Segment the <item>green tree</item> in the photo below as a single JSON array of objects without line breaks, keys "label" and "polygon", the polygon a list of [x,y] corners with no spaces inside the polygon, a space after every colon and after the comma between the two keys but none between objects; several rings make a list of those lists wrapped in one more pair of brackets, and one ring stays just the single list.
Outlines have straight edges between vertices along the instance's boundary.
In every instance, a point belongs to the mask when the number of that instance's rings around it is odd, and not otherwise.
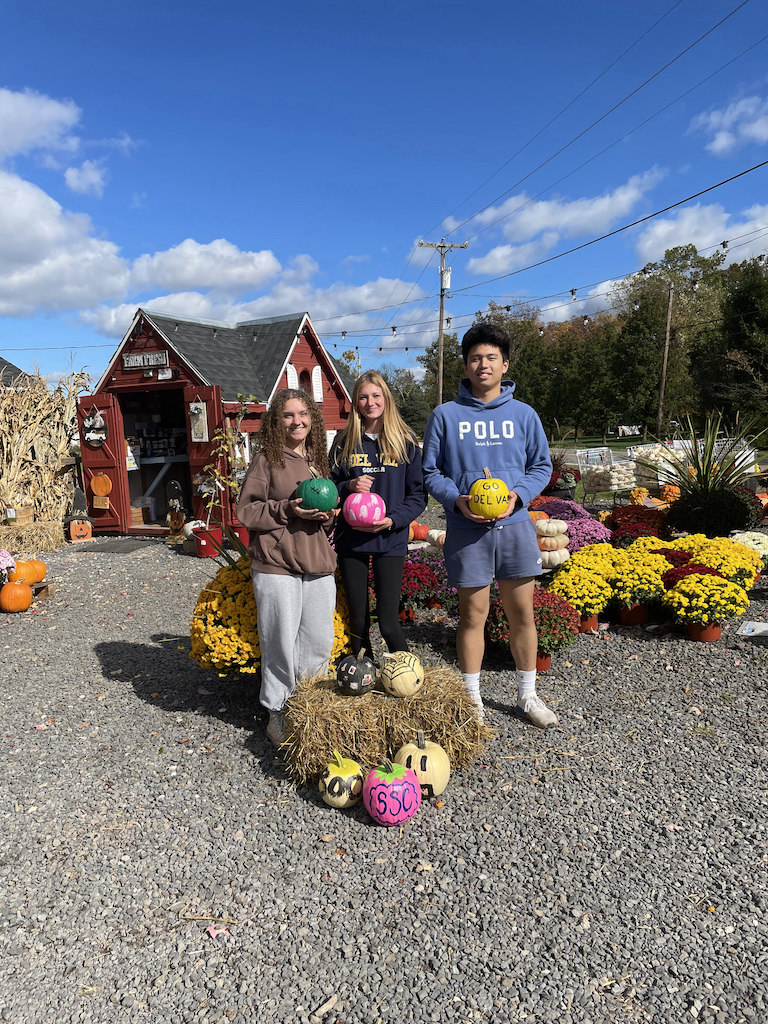
[{"label": "green tree", "polygon": [[[458,395],[460,382],[465,375],[464,364],[457,333],[444,334],[443,381],[443,402],[455,399]],[[437,355],[438,343],[436,338],[417,359],[425,369],[422,385],[423,394],[430,410],[435,409],[437,386]]]},{"label": "green tree", "polygon": [[412,370],[396,367],[391,364],[385,364],[379,367],[379,371],[389,387],[404,420],[418,436],[423,436],[424,429],[430,413],[430,409],[421,386]]}]

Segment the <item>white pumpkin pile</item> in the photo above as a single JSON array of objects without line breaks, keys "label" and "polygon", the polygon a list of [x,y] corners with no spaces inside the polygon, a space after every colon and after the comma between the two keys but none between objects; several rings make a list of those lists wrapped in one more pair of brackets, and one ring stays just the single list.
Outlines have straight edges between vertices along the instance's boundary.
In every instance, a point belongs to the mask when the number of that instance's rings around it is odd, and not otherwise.
[{"label": "white pumpkin pile", "polygon": [[636,485],[636,464],[632,461],[611,465],[597,465],[585,467],[582,472],[582,483],[586,493],[596,493],[602,491],[632,490]]},{"label": "white pumpkin pile", "polygon": [[542,557],[542,568],[556,568],[564,563],[570,556],[567,546],[569,542],[569,537],[567,531],[568,525],[566,521],[551,518],[543,520],[537,520],[535,524],[538,544]]},{"label": "white pumpkin pile", "polygon": [[654,463],[653,467],[637,462],[637,485],[653,490],[673,478],[666,469],[671,461],[683,463],[685,456],[662,443],[656,443],[651,445],[647,445],[637,450],[637,455],[647,462]]}]

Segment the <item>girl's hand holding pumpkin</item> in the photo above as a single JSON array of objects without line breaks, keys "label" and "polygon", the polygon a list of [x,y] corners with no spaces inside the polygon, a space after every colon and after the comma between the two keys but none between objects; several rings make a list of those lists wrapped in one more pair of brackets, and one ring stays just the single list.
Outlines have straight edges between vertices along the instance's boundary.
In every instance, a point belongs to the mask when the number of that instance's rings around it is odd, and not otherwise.
[{"label": "girl's hand holding pumpkin", "polygon": [[386,529],[393,528],[394,524],[391,518],[385,517],[375,524],[367,525],[356,524],[354,528],[357,531],[372,534],[377,534]]},{"label": "girl's hand holding pumpkin", "polygon": [[295,516],[301,519],[306,520],[322,522],[328,522],[332,515],[336,513],[334,509],[332,513],[326,513],[319,510],[311,509],[304,509],[302,506],[302,499],[299,498],[290,500],[289,504],[292,509]]},{"label": "girl's hand holding pumpkin", "polygon": [[349,481],[347,486],[349,493],[369,493],[371,490],[373,482],[373,477],[369,474],[364,474]]}]

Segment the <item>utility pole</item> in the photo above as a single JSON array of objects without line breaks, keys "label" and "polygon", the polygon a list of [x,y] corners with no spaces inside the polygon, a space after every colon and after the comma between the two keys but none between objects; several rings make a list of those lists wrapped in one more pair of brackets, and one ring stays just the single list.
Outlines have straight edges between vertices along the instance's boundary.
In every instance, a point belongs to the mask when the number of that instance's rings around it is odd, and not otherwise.
[{"label": "utility pole", "polygon": [[672,307],[674,291],[674,284],[670,284],[666,325],[665,340],[659,394],[658,412],[657,416],[656,433],[657,438],[660,438],[661,434],[663,410],[663,405],[668,358],[670,339],[670,334]]},{"label": "utility pole", "polygon": [[438,344],[438,357],[436,405],[442,404],[443,384],[444,334],[444,306],[445,292],[450,289],[451,268],[445,268],[445,252],[457,248],[468,248],[468,240],[461,244],[453,243],[445,243],[444,238],[438,243],[427,243],[422,240],[418,242],[418,247],[430,247],[436,249],[440,252],[440,298]]}]

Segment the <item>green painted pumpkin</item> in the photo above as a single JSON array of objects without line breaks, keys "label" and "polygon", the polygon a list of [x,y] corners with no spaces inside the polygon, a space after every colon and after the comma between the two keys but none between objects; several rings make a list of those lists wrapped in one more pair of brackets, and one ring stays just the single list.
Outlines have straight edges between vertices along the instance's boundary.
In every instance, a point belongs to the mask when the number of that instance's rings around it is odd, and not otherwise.
[{"label": "green painted pumpkin", "polygon": [[302,499],[302,508],[309,510],[317,510],[323,512],[329,512],[338,506],[339,499],[338,490],[332,480],[320,477],[314,469],[310,468],[312,476],[299,484],[296,490],[296,497]]}]

